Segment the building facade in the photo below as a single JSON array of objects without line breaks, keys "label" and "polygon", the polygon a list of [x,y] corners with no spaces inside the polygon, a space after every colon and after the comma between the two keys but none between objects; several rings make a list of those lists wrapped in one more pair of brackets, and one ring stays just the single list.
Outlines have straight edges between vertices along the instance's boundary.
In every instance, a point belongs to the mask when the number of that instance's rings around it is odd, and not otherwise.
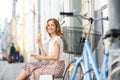
[{"label": "building facade", "polygon": [[[89,22],[81,18],[73,17],[68,17],[62,16],[61,17],[60,12],[67,12],[76,11],[80,12],[83,16],[88,17],[93,17],[93,18],[97,17],[101,17],[108,16],[107,4],[108,4],[107,0],[106,0],[103,2],[100,0],[13,0],[15,1],[14,5],[15,5],[13,9],[15,9],[15,11],[13,11],[14,16],[11,21],[12,34],[14,38],[13,39],[14,42],[20,46],[21,52],[26,62],[34,61],[30,56],[31,53],[39,54],[40,52],[36,43],[36,40],[35,40],[39,32],[42,32],[43,36],[43,39],[47,37],[48,35],[46,32],[45,27],[46,21],[50,18],[54,18],[58,19],[60,23],[64,34],[69,35],[68,40],[67,40],[70,43],[68,44],[69,48],[68,51],[66,53],[70,51],[74,53],[76,50],[77,49],[78,51],[80,45],[78,45],[80,37],[79,38],[79,33],[84,30],[87,31],[89,28]],[[102,34],[108,29],[106,28],[103,29],[103,26],[108,25],[108,22],[107,22],[97,21],[99,22],[95,22],[92,28],[92,32],[95,32],[96,30],[101,34]],[[69,61],[73,60],[76,56],[76,55],[67,53],[69,54],[66,54],[66,58],[69,58],[68,62]],[[91,45],[93,48],[94,46],[95,39],[94,37],[96,36],[92,36],[90,40],[92,44]],[[80,34],[81,37],[84,34]],[[46,50],[46,48],[48,46],[44,46]],[[100,50],[103,51],[103,49]],[[94,51],[97,52],[99,51]],[[95,55],[97,56],[96,53]],[[98,27],[99,25],[99,29]],[[87,29],[84,29],[85,28]],[[69,31],[66,31],[67,30]],[[70,32],[72,33],[69,33]]]}]

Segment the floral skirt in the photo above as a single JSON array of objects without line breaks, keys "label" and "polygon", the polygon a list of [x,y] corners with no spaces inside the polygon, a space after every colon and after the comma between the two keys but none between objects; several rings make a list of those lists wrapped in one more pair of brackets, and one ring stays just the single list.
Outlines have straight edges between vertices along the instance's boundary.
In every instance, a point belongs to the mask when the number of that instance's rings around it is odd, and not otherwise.
[{"label": "floral skirt", "polygon": [[64,61],[46,61],[44,62],[36,62],[28,63],[24,66],[23,67],[23,68],[26,72],[26,74],[29,78],[31,80],[39,80],[40,75],[53,75],[53,77],[61,77],[63,73],[65,68],[65,64]]}]

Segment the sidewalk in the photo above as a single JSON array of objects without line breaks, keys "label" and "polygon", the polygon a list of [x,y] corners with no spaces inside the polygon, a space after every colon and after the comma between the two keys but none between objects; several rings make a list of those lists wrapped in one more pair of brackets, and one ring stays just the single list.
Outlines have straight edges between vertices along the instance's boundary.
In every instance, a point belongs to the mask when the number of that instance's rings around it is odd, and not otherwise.
[{"label": "sidewalk", "polygon": [[8,62],[6,61],[0,60],[0,80],[2,80],[2,77],[8,64]]},{"label": "sidewalk", "polygon": [[17,77],[19,73],[22,68],[22,65],[23,67],[24,63],[13,63],[9,64],[9,63],[4,67],[5,71],[4,69],[2,76],[1,75],[0,80],[16,80],[16,76]]}]

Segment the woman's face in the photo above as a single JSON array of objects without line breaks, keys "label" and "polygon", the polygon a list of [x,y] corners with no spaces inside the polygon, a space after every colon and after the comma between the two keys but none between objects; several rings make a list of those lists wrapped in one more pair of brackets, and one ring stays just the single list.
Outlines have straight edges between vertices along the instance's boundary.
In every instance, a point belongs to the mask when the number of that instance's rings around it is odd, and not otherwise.
[{"label": "woman's face", "polygon": [[50,21],[49,21],[47,26],[47,30],[49,34],[56,34],[56,26],[52,20]]}]

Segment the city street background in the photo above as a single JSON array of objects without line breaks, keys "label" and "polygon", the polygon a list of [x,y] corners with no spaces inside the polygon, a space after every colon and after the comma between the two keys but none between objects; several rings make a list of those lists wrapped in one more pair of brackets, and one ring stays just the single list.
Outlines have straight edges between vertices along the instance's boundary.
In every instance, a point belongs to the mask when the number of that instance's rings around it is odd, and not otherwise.
[{"label": "city street background", "polygon": [[[108,30],[112,28],[113,29],[120,29],[120,9],[119,4],[120,6],[120,0],[0,0],[0,80],[15,80],[23,65],[28,62],[32,62],[36,61],[35,59],[31,58],[31,54],[39,54],[40,56],[40,52],[38,44],[36,43],[36,39],[39,33],[43,33],[42,34],[43,47],[47,53],[49,37],[46,31],[46,21],[50,18],[56,18],[60,23],[64,39],[67,43],[67,47],[64,51],[65,53],[63,58],[65,61],[65,67],[72,61],[77,58],[81,56],[83,48],[83,42],[81,42],[81,39],[85,38],[88,31],[90,27],[90,25],[89,21],[84,19],[79,16],[76,16],[77,15],[79,14],[87,18],[104,18],[108,17],[108,21],[105,20],[101,21],[94,21],[91,29],[90,36],[89,41],[90,39],[90,45],[92,49],[95,48],[93,52],[94,52],[95,59],[97,63],[99,68],[101,67],[103,60],[104,56],[103,58],[105,52],[108,52],[109,47],[111,47],[108,39],[104,40],[101,39]],[[11,63],[9,63],[10,57],[10,48],[12,43],[14,43],[15,47],[19,47],[19,52],[21,57],[22,55],[23,59],[23,61],[21,64],[20,61]],[[75,16],[71,16],[73,17],[64,16],[60,15],[60,12],[73,12]],[[112,47],[112,48],[116,49],[116,48],[120,49],[120,41],[118,38],[117,40],[117,44],[115,41]],[[117,57],[120,57],[119,52],[114,52],[117,53]],[[116,63],[120,63],[119,59]],[[115,61],[113,59],[111,63]]]}]

